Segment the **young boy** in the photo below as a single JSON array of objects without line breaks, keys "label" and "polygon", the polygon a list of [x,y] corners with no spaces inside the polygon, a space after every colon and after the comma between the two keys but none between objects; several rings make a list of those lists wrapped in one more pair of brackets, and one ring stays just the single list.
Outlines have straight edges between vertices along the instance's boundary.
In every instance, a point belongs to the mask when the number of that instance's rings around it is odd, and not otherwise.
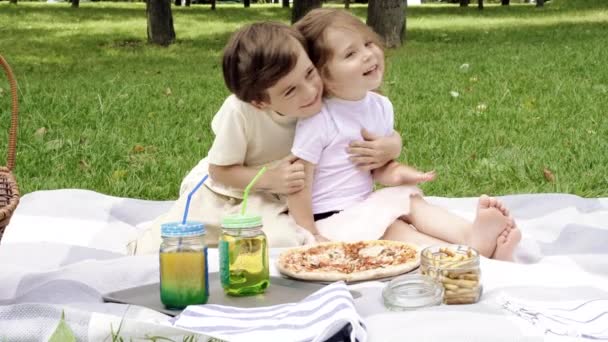
[{"label": "young boy", "polygon": [[[242,201],[242,191],[262,166],[269,165],[269,169],[253,188],[256,192],[249,193],[248,211],[262,216],[265,231],[270,246],[293,246],[315,241],[311,234],[296,225],[295,221],[287,214],[286,200],[284,196],[301,190],[304,184],[305,176],[303,167],[290,155],[297,119],[317,114],[322,107],[323,83],[304,49],[304,39],[298,31],[284,24],[265,22],[246,26],[235,33],[225,47],[222,66],[225,83],[233,94],[228,97],[213,119],[212,126],[215,138],[207,158],[201,161],[187,177],[182,185],[180,197],[168,213],[156,219],[150,228],[138,239],[136,250],[138,254],[157,252],[160,244],[160,224],[181,220],[189,190],[208,172],[210,177],[192,198],[189,219],[205,222],[207,229],[207,243],[212,246],[217,244],[221,220],[224,216],[238,212]],[[372,141],[358,142],[371,155],[362,155],[367,165],[383,165],[399,155],[401,148],[401,137],[395,134]]]}]

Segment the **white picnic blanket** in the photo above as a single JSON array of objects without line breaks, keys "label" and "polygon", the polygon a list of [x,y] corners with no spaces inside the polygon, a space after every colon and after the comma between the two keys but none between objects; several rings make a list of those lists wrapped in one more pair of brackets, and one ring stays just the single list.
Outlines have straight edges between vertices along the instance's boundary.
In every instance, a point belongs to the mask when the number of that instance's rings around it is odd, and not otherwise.
[{"label": "white picnic blanket", "polygon": [[[180,336],[193,334],[171,326],[169,317],[148,309],[126,305],[102,303],[100,294],[156,282],[158,278],[158,256],[127,256],[128,245],[148,222],[171,206],[172,202],[146,201],[113,197],[82,190],[57,190],[30,193],[24,196],[0,244],[0,339],[12,341],[47,340],[64,311],[67,323],[80,341],[103,341],[120,327],[120,334],[126,340],[160,335],[180,340]],[[526,341],[563,339],[503,308],[505,297],[517,305],[539,310],[538,302],[570,305],[608,297],[608,198],[588,199],[560,194],[502,196],[525,236],[516,254],[518,263],[511,263],[482,259],[483,298],[477,305],[441,306],[408,312],[388,312],[382,304],[381,291],[385,283],[369,282],[350,286],[363,295],[355,299],[355,307],[365,321],[369,341],[441,341]],[[427,197],[431,201],[467,218],[473,218],[476,198],[447,198]],[[210,249],[210,266],[217,271],[217,252]],[[273,250],[270,258],[275,258],[279,251]],[[601,307],[597,310],[608,312],[608,308]]]}]

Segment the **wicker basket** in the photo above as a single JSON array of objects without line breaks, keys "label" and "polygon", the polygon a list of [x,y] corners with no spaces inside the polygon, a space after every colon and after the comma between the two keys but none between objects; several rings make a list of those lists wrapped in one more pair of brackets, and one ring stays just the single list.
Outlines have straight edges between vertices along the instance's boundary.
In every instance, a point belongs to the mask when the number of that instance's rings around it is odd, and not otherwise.
[{"label": "wicker basket", "polygon": [[8,152],[7,167],[0,167],[0,240],[8,223],[18,204],[20,196],[16,180],[12,172],[15,162],[17,137],[18,115],[17,85],[11,69],[5,59],[0,54],[0,64],[8,77],[12,104],[11,121],[9,133]]}]

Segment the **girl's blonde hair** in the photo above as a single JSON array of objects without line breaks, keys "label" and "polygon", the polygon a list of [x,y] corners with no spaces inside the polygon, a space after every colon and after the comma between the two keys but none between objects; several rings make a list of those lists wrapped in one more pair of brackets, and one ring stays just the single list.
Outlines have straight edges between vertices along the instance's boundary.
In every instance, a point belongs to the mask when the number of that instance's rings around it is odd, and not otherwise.
[{"label": "girl's blonde hair", "polygon": [[333,58],[333,50],[327,43],[327,37],[326,33],[328,28],[340,28],[350,30],[363,36],[366,40],[370,40],[384,51],[384,45],[380,37],[368,26],[359,19],[347,11],[338,9],[331,9],[319,8],[308,12],[304,17],[294,24],[294,27],[301,32],[305,39],[306,44],[305,46],[311,60],[320,73],[323,78],[332,79],[327,66],[328,62]]}]

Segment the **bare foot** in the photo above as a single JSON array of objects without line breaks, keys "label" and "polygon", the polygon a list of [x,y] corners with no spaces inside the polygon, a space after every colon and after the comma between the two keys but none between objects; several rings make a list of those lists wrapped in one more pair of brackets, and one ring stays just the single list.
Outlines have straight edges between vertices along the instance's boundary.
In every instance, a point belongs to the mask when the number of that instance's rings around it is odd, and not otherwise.
[{"label": "bare foot", "polygon": [[496,249],[498,237],[507,230],[509,223],[512,219],[505,215],[501,207],[503,207],[502,203],[495,198],[482,195],[478,200],[477,216],[473,224],[471,234],[469,238],[468,245],[478,250],[480,254],[486,257],[491,257]]},{"label": "bare foot", "polygon": [[492,258],[494,259],[508,261],[513,261],[513,254],[516,247],[521,239],[521,232],[516,226],[513,220],[511,220],[508,225],[506,229],[498,236],[496,249]]}]

